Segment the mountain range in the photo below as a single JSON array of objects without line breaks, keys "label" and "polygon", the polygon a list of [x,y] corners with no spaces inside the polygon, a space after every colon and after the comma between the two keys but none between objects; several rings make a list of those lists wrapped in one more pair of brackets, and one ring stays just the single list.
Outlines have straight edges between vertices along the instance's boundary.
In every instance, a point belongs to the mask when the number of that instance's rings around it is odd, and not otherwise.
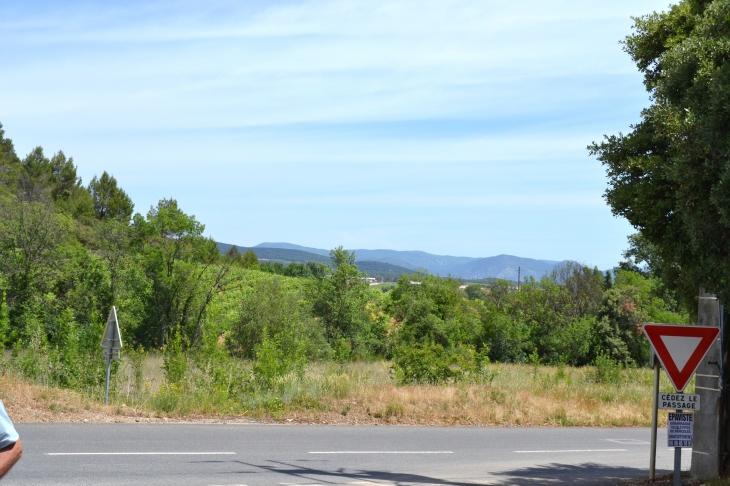
[{"label": "mountain range", "polygon": [[[404,272],[408,270],[424,269],[433,274],[444,276],[450,275],[468,280],[475,280],[487,278],[498,278],[517,281],[519,268],[522,277],[531,276],[538,279],[551,272],[556,265],[566,264],[568,260],[560,261],[542,260],[506,255],[501,255],[483,258],[441,255],[436,255],[420,251],[402,251],[383,249],[372,250],[354,249],[358,267],[385,268],[371,263],[389,264],[388,269],[392,272]],[[307,247],[290,243],[264,242],[250,248],[262,259],[285,261],[308,261],[329,262],[329,250]],[[219,243],[222,253],[230,248],[230,244]],[[245,251],[246,247],[239,247],[240,251]]]}]

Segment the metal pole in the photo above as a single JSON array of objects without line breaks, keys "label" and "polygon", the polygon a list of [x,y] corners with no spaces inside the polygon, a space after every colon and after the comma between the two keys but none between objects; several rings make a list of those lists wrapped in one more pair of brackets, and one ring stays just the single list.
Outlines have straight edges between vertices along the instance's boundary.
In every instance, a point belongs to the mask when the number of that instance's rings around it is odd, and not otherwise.
[{"label": "metal pole", "polygon": [[675,447],[674,456],[674,479],[673,486],[681,486],[681,447]]},{"label": "metal pole", "polygon": [[655,479],[656,461],[657,430],[658,424],[658,399],[660,375],[660,366],[659,361],[654,355],[653,360],[654,376],[653,399],[651,435],[650,458],[650,475],[649,479],[653,481]]},{"label": "metal pole", "polygon": [[[675,447],[674,456],[674,486],[681,486],[681,446],[679,447]],[[682,414],[684,410],[676,410],[676,414]],[[684,392],[679,390],[678,394],[682,394]]]}]

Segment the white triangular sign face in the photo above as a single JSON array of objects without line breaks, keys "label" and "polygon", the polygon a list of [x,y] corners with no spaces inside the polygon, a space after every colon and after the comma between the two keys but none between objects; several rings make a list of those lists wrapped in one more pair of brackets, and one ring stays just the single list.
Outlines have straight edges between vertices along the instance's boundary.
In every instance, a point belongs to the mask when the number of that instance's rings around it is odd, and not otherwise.
[{"label": "white triangular sign face", "polygon": [[711,346],[715,343],[720,331],[718,327],[686,325],[675,325],[647,323],[642,327],[675,389],[680,393],[686,387],[695,371],[708,352]]},{"label": "white triangular sign face", "polygon": [[112,306],[109,316],[102,338],[101,347],[107,350],[120,350],[122,347],[122,341],[117,319],[115,306]]},{"label": "white triangular sign face", "polygon": [[661,340],[665,345],[673,361],[680,372],[682,371],[702,340],[702,338],[700,337],[661,336]]}]

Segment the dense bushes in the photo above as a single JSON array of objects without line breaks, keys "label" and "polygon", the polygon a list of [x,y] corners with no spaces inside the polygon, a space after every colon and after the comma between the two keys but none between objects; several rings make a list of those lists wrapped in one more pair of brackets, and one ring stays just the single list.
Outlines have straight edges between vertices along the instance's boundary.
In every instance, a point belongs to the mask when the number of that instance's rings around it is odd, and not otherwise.
[{"label": "dense bushes", "polygon": [[383,292],[366,285],[351,253],[338,246],[330,254],[331,264],[259,264],[253,251],[240,255],[235,247],[222,256],[213,240],[204,236],[204,225],[183,211],[174,199],[162,199],[144,215],[133,212],[134,206],[115,178],[106,173],[84,188],[72,160],[59,153],[48,159],[39,147],[21,161],[0,128],[0,344],[14,352],[5,365],[39,381],[85,390],[100,386],[104,376],[98,341],[111,305],[116,305],[127,352],[134,356],[149,351],[162,353],[167,384],[164,400],[170,400],[193,379],[224,400],[243,400],[248,391],[275,388],[285,381],[299,379],[308,361],[393,359],[393,374],[401,384],[484,379],[489,361],[584,365],[589,364],[643,365],[648,360],[648,347],[639,326],[647,320],[680,323],[690,320],[659,280],[636,269],[618,271],[614,278],[584,266],[569,263],[540,280],[526,279],[517,290],[512,283],[502,280],[460,288],[461,281],[420,273],[402,276],[392,290]]}]

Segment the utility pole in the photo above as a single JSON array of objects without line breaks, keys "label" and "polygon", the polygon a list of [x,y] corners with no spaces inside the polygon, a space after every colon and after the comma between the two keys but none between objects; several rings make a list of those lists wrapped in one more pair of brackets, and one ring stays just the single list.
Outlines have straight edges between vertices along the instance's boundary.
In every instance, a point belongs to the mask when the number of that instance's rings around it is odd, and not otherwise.
[{"label": "utility pole", "polygon": [[694,412],[694,443],[692,452],[691,475],[696,478],[706,480],[718,478],[725,470],[724,466],[726,451],[723,442],[727,440],[726,421],[727,400],[724,399],[723,372],[726,361],[723,350],[728,346],[723,346],[725,337],[724,328],[724,309],[715,295],[709,294],[701,290],[698,305],[698,325],[720,327],[719,339],[715,341],[704,359],[697,368],[696,376],[695,391],[701,398],[701,410]]},{"label": "utility pole", "polygon": [[520,291],[521,281],[521,268],[522,267],[518,266],[518,271],[517,288],[518,292]]}]

